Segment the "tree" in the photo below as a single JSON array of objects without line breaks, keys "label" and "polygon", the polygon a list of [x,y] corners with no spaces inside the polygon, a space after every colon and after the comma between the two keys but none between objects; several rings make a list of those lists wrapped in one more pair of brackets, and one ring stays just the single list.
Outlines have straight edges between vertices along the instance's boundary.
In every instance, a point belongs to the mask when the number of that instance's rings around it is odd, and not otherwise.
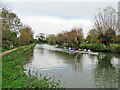
[{"label": "tree", "polygon": [[106,42],[105,43],[106,46],[109,46],[112,41],[112,39],[115,35],[115,31],[114,30],[110,28],[111,29],[108,29],[105,33],[105,38],[104,38]]},{"label": "tree", "polygon": [[116,42],[119,43],[120,43],[120,35],[117,35],[116,38]]},{"label": "tree", "polygon": [[22,26],[21,22],[20,21],[20,20],[16,14],[9,10],[5,8],[2,8],[2,14],[1,12],[2,16],[1,14],[2,18],[2,30],[10,30],[10,31],[19,33],[19,30]]},{"label": "tree", "polygon": [[64,47],[64,46],[67,47],[72,47],[79,48],[81,43],[84,41],[83,34],[83,32],[81,28],[76,28],[72,29],[72,30],[68,32],[69,31],[63,31],[63,32],[56,35],[50,35],[47,37],[47,41],[51,44],[57,44]]},{"label": "tree", "polygon": [[13,11],[8,9],[8,8],[2,8],[0,14],[1,19],[0,17],[1,21],[2,19],[2,24],[1,24],[2,26],[1,30],[2,28],[2,40],[4,43],[5,44],[1,44],[4,46],[6,45],[3,45],[6,44],[9,48],[8,42],[11,42],[11,44],[17,45],[18,41],[17,34],[21,31],[19,31],[22,26],[22,22],[21,24],[20,20],[16,14],[12,12]]},{"label": "tree", "polygon": [[[7,46],[9,47],[8,43],[9,44],[13,44],[17,46],[28,44],[29,44],[29,43],[34,41],[33,37],[33,33],[31,28],[28,26],[24,26],[21,22],[17,15],[11,10],[7,8],[2,8],[0,14],[0,20],[2,20],[2,42],[3,42],[5,43],[1,45],[3,46]],[[17,35],[19,35],[20,33],[20,37],[18,39]]]},{"label": "tree", "polygon": [[102,12],[100,8],[99,11],[97,15],[95,17],[95,21],[94,25],[96,30],[98,30],[98,32],[103,32],[104,33],[109,29],[111,28],[112,29],[116,31],[118,31],[118,22],[117,13],[115,9],[110,6],[108,7],[106,7]]},{"label": "tree", "polygon": [[92,41],[92,37],[93,36],[89,35],[86,37],[86,41],[89,43],[93,42]]},{"label": "tree", "polygon": [[56,36],[54,34],[50,34],[49,37],[48,35],[46,39],[49,44],[54,45],[56,42]]},{"label": "tree", "polygon": [[[21,27],[22,26],[20,20],[17,15],[8,9],[4,8],[2,8],[1,16],[2,20],[2,40],[8,40],[12,41],[13,37],[12,38],[13,32],[15,36],[16,35],[19,33],[19,30]],[[15,38],[17,38],[16,36]]]},{"label": "tree", "polygon": [[26,44],[30,44],[28,43],[34,42],[33,34],[32,30],[29,26],[25,26],[21,29],[20,33],[20,37],[18,38],[22,41],[23,45]]},{"label": "tree", "polygon": [[104,44],[109,47],[111,42],[114,42],[113,39],[115,36],[116,35],[114,30],[110,28],[111,29],[109,29],[104,33],[106,34],[100,33],[98,37],[98,39],[103,43],[101,44],[105,43]]},{"label": "tree", "polygon": [[91,29],[88,34],[88,37],[85,39],[89,41],[89,43],[96,43],[97,39],[97,30],[93,29]]},{"label": "tree", "polygon": [[83,30],[80,28],[78,28],[77,33],[77,44],[79,45],[83,42],[84,42]]},{"label": "tree", "polygon": [[104,44],[109,47],[111,42],[115,42],[116,32],[118,32],[118,22],[117,13],[115,9],[110,6],[108,7],[106,7],[102,12],[100,8],[99,11],[97,15],[95,17],[95,21],[94,26],[97,31],[97,39]]},{"label": "tree", "polygon": [[106,42],[105,37],[105,36],[102,32],[98,34],[98,38],[96,39],[101,40],[99,41],[103,44],[102,45]]},{"label": "tree", "polygon": [[41,33],[35,37],[39,40],[36,42],[41,43],[43,42],[44,44],[46,41],[45,34],[44,33]]}]

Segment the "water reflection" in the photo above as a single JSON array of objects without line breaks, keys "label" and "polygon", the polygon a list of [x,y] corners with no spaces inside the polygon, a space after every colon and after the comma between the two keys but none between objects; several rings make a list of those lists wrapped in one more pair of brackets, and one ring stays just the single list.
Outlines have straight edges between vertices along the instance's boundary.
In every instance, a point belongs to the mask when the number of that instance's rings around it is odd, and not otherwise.
[{"label": "water reflection", "polygon": [[82,61],[82,59],[83,55],[81,54],[79,55],[75,53],[71,53],[69,54],[64,52],[56,51],[48,51],[54,53],[57,57],[62,59],[65,64],[70,65],[70,68],[71,66],[73,70],[74,69],[76,71],[80,71],[81,68],[82,70],[82,64],[83,66]]},{"label": "water reflection", "polygon": [[118,71],[111,63],[111,61],[114,56],[115,55],[108,54],[110,53],[106,54],[101,54],[103,53],[99,54],[97,57],[98,59],[98,63],[94,72],[95,74],[95,82],[97,87],[99,88],[103,87],[101,88],[113,88],[118,87]]},{"label": "water reflection", "polygon": [[[23,67],[28,70],[26,72],[27,74],[29,69],[31,69],[31,74],[33,75],[37,72],[39,76],[40,73],[45,75],[46,73],[52,75],[53,73],[56,77],[56,79],[60,79],[61,81],[65,82],[66,87],[72,88],[96,88],[94,87],[103,88],[111,88],[118,87],[118,62],[119,58],[118,54],[116,55],[109,53],[100,53],[97,56],[89,54],[81,54],[73,53],[75,52],[69,53],[61,52],[62,49],[56,48],[54,46],[46,45],[36,45],[35,49],[30,52],[28,52],[28,57],[26,54],[27,60],[31,60]],[[62,77],[60,78],[59,76],[61,73]]]},{"label": "water reflection", "polygon": [[[34,48],[33,48],[29,50],[23,54],[24,58],[25,58],[26,62],[30,64],[32,60],[33,56],[33,54]],[[29,69],[28,68],[24,68],[24,72],[28,75],[26,72],[28,72]]]},{"label": "water reflection", "polygon": [[24,56],[26,61],[29,62],[31,61],[29,60],[31,60],[33,56],[33,52],[34,48],[33,48],[29,50],[23,54]]}]

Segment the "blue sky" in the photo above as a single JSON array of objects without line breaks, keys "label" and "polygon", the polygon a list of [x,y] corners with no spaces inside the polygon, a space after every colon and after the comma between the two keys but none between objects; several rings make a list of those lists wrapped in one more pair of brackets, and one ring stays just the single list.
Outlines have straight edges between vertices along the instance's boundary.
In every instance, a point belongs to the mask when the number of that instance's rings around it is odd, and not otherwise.
[{"label": "blue sky", "polygon": [[24,24],[28,25],[32,28],[34,32],[34,36],[42,32],[48,34],[56,34],[65,30],[71,30],[71,28],[77,27],[81,27],[83,30],[85,36],[86,36],[89,30],[93,28],[94,17],[97,12],[98,8],[102,8],[101,9],[105,8],[105,7],[110,5],[117,10],[118,6],[118,0],[110,0],[105,2],[104,0],[100,0],[102,1],[100,2],[97,0],[89,0],[89,3],[88,0],[84,0],[84,3],[83,0],[69,0],[69,2],[66,0],[59,0],[53,1],[55,0],[49,0],[49,3],[48,0],[15,0],[5,0],[4,3],[7,7],[13,10],[19,17]]}]

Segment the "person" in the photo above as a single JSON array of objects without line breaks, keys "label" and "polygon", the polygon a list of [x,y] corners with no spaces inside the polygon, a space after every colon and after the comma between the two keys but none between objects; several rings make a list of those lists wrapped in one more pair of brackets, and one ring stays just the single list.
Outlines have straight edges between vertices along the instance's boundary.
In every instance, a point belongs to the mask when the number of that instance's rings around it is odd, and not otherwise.
[{"label": "person", "polygon": [[75,48],[72,49],[75,50]]},{"label": "person", "polygon": [[88,52],[90,52],[90,49],[88,49]]},{"label": "person", "polygon": [[83,50],[86,52],[86,49]]},{"label": "person", "polygon": [[71,47],[69,47],[69,50],[71,50]]}]

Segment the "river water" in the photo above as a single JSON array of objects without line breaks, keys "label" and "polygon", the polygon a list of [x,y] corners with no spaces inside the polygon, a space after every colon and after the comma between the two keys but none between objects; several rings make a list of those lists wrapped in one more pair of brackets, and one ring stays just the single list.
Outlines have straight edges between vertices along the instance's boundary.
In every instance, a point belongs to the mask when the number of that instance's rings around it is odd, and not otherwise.
[{"label": "river water", "polygon": [[69,53],[63,52],[61,51],[65,49],[57,48],[54,46],[49,45],[45,44],[37,44],[34,49],[33,49],[29,51],[24,55],[28,62],[24,67],[25,71],[24,72],[28,75],[29,70],[32,75],[38,75],[38,78],[40,74],[43,76],[47,74],[47,76],[55,77],[56,80],[60,80],[62,86],[63,84],[68,88],[117,88],[118,86],[118,63],[120,59],[120,54],[112,53],[105,53],[99,52],[99,54],[97,55],[85,54]]}]

